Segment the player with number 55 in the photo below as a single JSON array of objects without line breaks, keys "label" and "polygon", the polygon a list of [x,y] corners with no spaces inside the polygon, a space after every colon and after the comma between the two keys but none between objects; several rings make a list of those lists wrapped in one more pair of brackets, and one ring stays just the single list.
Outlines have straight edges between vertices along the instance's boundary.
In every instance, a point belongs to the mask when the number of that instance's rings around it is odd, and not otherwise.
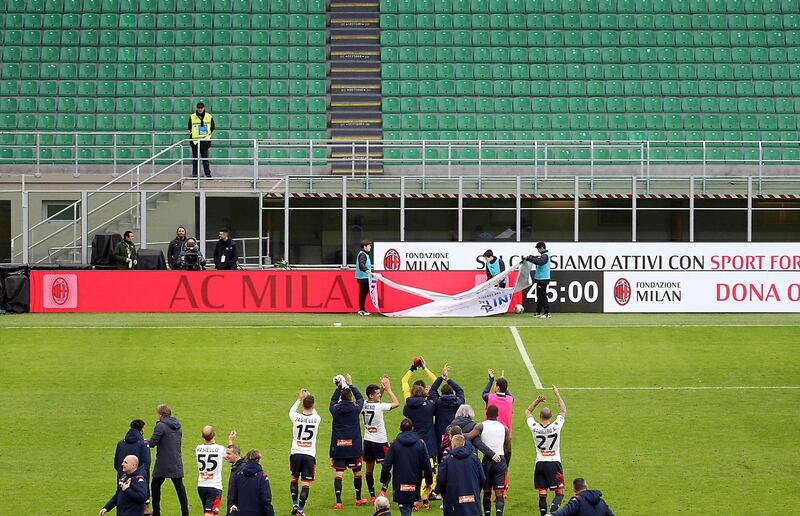
[{"label": "player with number 55", "polygon": [[[559,406],[559,414],[552,422],[552,410],[548,407],[543,407],[540,411],[540,423],[537,423],[533,416],[533,412],[539,404],[545,401],[545,396],[539,396],[525,411],[526,422],[532,433],[535,441],[537,456],[534,477],[534,486],[539,495],[539,509],[542,516],[550,512],[555,512],[560,505],[565,493],[563,470],[561,463],[560,452],[561,431],[565,421],[566,407],[557,387],[553,385],[552,389]],[[549,512],[547,506],[547,498],[548,490],[555,491]]]},{"label": "player with number 55", "polygon": [[222,472],[226,451],[226,447],[215,442],[216,433],[212,426],[203,426],[202,435],[204,442],[196,447],[196,456],[198,468],[198,492],[203,508],[204,516],[213,516],[219,513],[222,493]]}]

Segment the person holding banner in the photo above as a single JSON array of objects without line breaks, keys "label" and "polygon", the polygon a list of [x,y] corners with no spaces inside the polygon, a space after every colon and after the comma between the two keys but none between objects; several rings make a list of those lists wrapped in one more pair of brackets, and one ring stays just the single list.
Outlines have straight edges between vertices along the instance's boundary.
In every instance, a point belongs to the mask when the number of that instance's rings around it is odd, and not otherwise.
[{"label": "person holding banner", "polygon": [[[484,252],[483,257],[485,258],[486,266],[487,280],[498,275],[505,270],[505,265],[502,259],[494,256],[492,250],[489,249]],[[501,288],[506,288],[506,280],[503,280],[497,285]]]},{"label": "person holding banner", "polygon": [[365,305],[366,299],[369,293],[369,274],[373,268],[369,254],[371,252],[372,242],[365,240],[361,242],[361,249],[358,254],[355,275],[356,279],[359,285],[359,308],[358,315],[363,316],[368,316],[371,314],[365,310]]},{"label": "person holding banner", "polygon": [[551,318],[549,302],[547,298],[547,287],[550,281],[550,253],[546,248],[546,244],[541,241],[536,244],[536,249],[540,256],[529,255],[524,259],[536,266],[534,277],[536,285],[536,293],[537,303],[535,317],[546,318]]}]

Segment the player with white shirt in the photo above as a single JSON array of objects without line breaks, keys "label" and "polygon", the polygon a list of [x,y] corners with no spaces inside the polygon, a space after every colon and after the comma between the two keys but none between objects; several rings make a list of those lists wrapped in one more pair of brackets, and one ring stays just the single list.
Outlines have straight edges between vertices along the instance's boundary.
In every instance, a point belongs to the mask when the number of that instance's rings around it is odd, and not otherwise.
[{"label": "player with white shirt", "polygon": [[227,449],[223,446],[215,443],[216,434],[212,426],[203,426],[202,435],[204,442],[196,447],[196,456],[198,468],[198,493],[202,503],[205,516],[212,516],[218,514],[221,501],[222,489],[222,471]]},{"label": "player with white shirt", "polygon": [[[293,437],[290,455],[291,482],[290,487],[293,505],[291,514],[303,516],[311,485],[315,478],[316,456],[316,443],[320,426],[321,418],[315,409],[315,399],[305,389],[301,389],[296,400],[289,411],[289,418],[293,424]],[[297,411],[302,402],[302,412]],[[298,483],[302,485],[298,490]]]},{"label": "player with white shirt", "polygon": [[479,437],[493,455],[484,454],[482,465],[485,476],[485,482],[483,486],[483,509],[486,516],[491,515],[491,496],[493,489],[495,493],[495,502],[496,516],[502,516],[504,512],[508,468],[506,457],[511,453],[511,432],[504,424],[498,421],[499,409],[497,405],[491,405],[487,408],[486,415],[487,419],[481,423],[476,424],[470,433],[465,436],[468,441]]},{"label": "player with white shirt", "polygon": [[[531,431],[535,441],[537,456],[534,478],[534,486],[537,490],[539,495],[539,508],[541,515],[556,511],[563,499],[565,492],[563,469],[560,455],[561,433],[565,420],[566,412],[566,406],[556,386],[551,386],[559,405],[559,413],[553,422],[551,409],[546,407],[540,410],[540,423],[537,423],[532,414],[538,405],[545,400],[545,396],[539,396],[526,410],[525,414],[527,424]],[[547,506],[547,498],[548,490],[556,491],[549,512]]]},{"label": "player with white shirt", "polygon": [[[382,464],[388,449],[388,437],[385,426],[384,414],[398,407],[400,402],[392,390],[388,376],[382,376],[380,386],[372,384],[366,388],[367,399],[364,404],[362,411],[362,415],[364,422],[364,442],[363,457],[366,464],[366,481],[372,502],[374,503],[376,496],[374,478],[374,468],[376,462]],[[392,403],[384,403],[380,401],[384,392],[388,393]]]}]

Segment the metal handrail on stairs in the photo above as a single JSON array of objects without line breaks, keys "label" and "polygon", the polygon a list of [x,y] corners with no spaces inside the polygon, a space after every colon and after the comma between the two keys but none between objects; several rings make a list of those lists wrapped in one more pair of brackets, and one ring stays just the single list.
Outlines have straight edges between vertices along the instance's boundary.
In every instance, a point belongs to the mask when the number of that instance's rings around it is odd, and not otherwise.
[{"label": "metal handrail on stairs", "polygon": [[[170,163],[165,167],[142,180],[140,175],[141,167],[153,161],[163,154],[183,144],[187,140],[182,140],[173,144],[140,163],[87,194],[87,199],[93,195],[104,192],[110,186],[116,184],[125,177],[129,175],[129,187],[103,203],[93,208],[87,212],[87,217],[127,194],[139,192],[142,185],[162,174],[177,164],[182,163],[182,159]],[[61,210],[27,229],[28,233],[45,224],[52,222],[61,214],[69,210],[75,210],[81,201],[78,200],[66,206]],[[80,221],[83,217],[78,217],[73,220],[72,224],[63,226],[35,242],[28,245],[29,249],[39,246]],[[137,207],[138,203],[109,220],[89,231],[89,233],[96,231],[101,227]],[[182,177],[156,192],[162,193],[166,188],[170,188],[181,182]],[[11,238],[12,249],[14,246],[14,242],[23,237],[23,232]],[[12,261],[18,257],[24,254],[24,250],[12,254]],[[63,248],[76,245],[76,239],[71,242]],[[45,258],[34,263],[41,263]]]}]

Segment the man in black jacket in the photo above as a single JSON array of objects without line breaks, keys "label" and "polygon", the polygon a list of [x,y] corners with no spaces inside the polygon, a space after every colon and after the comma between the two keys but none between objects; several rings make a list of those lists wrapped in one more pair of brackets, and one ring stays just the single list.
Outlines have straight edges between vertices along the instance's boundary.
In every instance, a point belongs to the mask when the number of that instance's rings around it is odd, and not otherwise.
[{"label": "man in black jacket", "polygon": [[176,271],[179,267],[179,258],[183,250],[184,250],[187,238],[186,235],[186,230],[183,226],[179,226],[176,231],[176,238],[170,242],[168,249],[167,257],[169,268]]},{"label": "man in black jacket", "polygon": [[231,512],[239,516],[275,516],[274,509],[271,502],[272,497],[269,478],[260,464],[261,455],[258,450],[251,450],[246,455],[247,459],[243,466],[233,477],[233,485],[231,489],[232,500]]},{"label": "man in black jacket", "polygon": [[465,440],[463,435],[454,435],[452,443],[453,449],[445,461],[440,464],[437,480],[438,488],[443,495],[443,514],[458,516],[482,516],[480,494],[485,482],[485,475],[477,456],[464,446]]},{"label": "man in black jacket", "polygon": [[99,512],[99,516],[102,516],[116,507],[118,516],[143,516],[148,495],[147,481],[144,470],[139,465],[138,458],[134,455],[128,455],[123,460],[121,464],[122,473],[119,477],[117,491]]},{"label": "man in black jacket", "polygon": [[151,461],[151,455],[150,450],[144,440],[143,433],[143,429],[145,425],[144,421],[140,419],[136,419],[131,421],[129,430],[124,439],[118,441],[115,453],[114,464],[118,479],[123,474],[122,463],[125,457],[129,455],[133,455],[137,457],[140,467],[145,471],[145,481],[149,480],[149,472]]},{"label": "man in black jacket", "polygon": [[237,267],[238,256],[235,242],[230,238],[228,229],[224,228],[219,230],[219,239],[216,245],[214,253],[214,262],[216,270],[235,270]]},{"label": "man in black jacket", "polygon": [[[427,447],[414,430],[412,421],[407,418],[400,423],[400,433],[390,447],[383,464],[380,479],[383,486],[381,496],[387,491],[389,482],[391,479],[393,490],[393,500],[398,503],[401,516],[411,516],[414,504],[420,501],[422,481],[425,480],[427,486],[431,486],[433,482],[433,475]],[[424,497],[427,499],[430,492],[429,487]]]},{"label": "man in black jacket", "polygon": [[353,471],[356,496],[356,507],[369,503],[362,496],[362,462],[363,446],[361,430],[361,414],[364,404],[364,399],[357,387],[352,384],[352,379],[349,374],[345,377],[337,376],[337,387],[331,398],[329,410],[332,415],[332,427],[331,440],[329,452],[335,472],[334,483],[336,502],[335,508],[340,511],[343,507],[342,498],[342,487],[344,472],[348,469]]},{"label": "man in black jacket", "polygon": [[[441,444],[448,427],[452,422],[459,407],[465,403],[465,398],[464,391],[456,382],[449,378],[450,368],[446,363],[442,370],[442,375],[437,378],[431,386],[428,395],[429,399],[434,401],[436,406],[435,417],[435,429],[437,441]],[[443,448],[440,444],[438,454],[438,461],[441,461],[442,457]],[[441,397],[438,391],[441,385]],[[443,386],[441,382],[446,382]]]},{"label": "man in black jacket", "polygon": [[170,478],[174,484],[181,507],[181,516],[189,516],[188,500],[183,482],[184,473],[181,454],[182,431],[181,425],[176,418],[172,416],[170,407],[164,404],[157,406],[157,413],[159,420],[156,424],[152,435],[148,442],[150,448],[156,447],[157,451],[155,465],[152,476],[152,516],[160,516],[160,501],[161,487],[166,479]]},{"label": "man in black jacket", "polygon": [[227,493],[227,508],[226,515],[231,515],[232,498],[232,494],[234,479],[235,475],[240,471],[246,460],[241,455],[241,450],[239,446],[233,443],[237,435],[236,431],[232,431],[228,438],[228,443],[225,460],[231,464],[228,488]]},{"label": "man in black jacket", "polygon": [[575,494],[566,505],[552,514],[552,516],[614,516],[614,514],[602,498],[602,493],[598,490],[589,490],[588,485],[584,479],[579,477],[573,481],[573,487]]}]

